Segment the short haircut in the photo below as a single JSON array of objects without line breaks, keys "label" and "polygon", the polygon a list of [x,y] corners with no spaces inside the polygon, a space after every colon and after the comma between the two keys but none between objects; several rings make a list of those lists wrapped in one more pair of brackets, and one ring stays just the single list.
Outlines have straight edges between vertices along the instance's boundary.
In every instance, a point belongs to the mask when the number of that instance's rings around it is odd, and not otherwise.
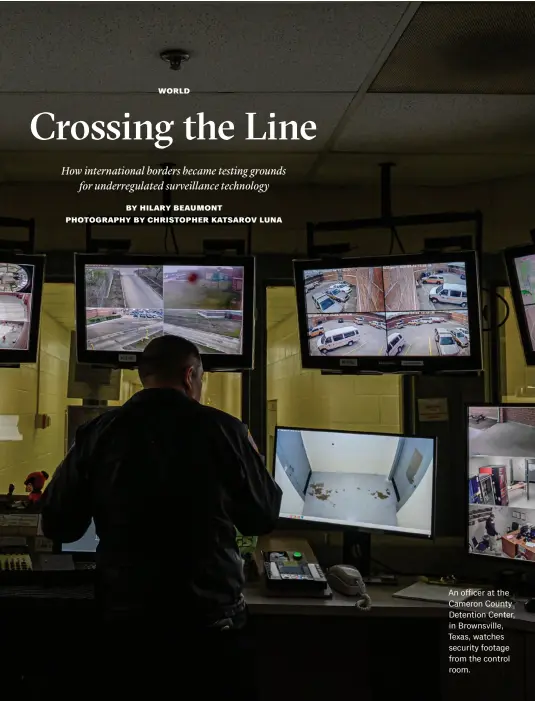
[{"label": "short haircut", "polygon": [[172,335],[166,335],[154,339],[148,344],[140,358],[138,368],[141,381],[151,376],[160,381],[172,383],[181,383],[184,378],[184,373],[187,368],[193,366],[201,367],[201,357],[198,349],[195,344],[184,338]]}]

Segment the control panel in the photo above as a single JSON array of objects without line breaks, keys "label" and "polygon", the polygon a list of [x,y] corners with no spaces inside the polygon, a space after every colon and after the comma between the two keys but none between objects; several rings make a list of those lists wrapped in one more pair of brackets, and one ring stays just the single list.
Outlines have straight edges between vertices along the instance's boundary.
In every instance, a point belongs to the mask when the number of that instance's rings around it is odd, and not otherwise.
[{"label": "control panel", "polygon": [[26,553],[6,553],[4,554],[0,553],[0,572],[10,572],[17,573],[28,572],[33,569],[30,556]]},{"label": "control panel", "polygon": [[321,593],[327,589],[327,581],[319,565],[307,561],[301,552],[275,551],[264,551],[262,554],[263,558],[266,586],[271,589],[298,593],[315,592]]}]

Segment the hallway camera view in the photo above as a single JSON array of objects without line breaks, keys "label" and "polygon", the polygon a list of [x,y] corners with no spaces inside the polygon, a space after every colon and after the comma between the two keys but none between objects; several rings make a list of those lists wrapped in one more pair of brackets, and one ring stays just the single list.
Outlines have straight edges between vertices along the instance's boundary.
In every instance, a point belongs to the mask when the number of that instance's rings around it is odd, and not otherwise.
[{"label": "hallway camera view", "polygon": [[274,477],[283,492],[280,516],[290,518],[430,536],[432,535],[434,475],[434,441],[430,439],[371,434],[363,434],[282,428],[276,428],[275,466]]},{"label": "hallway camera view", "polygon": [[153,338],[163,335],[178,335],[194,342],[202,353],[240,354],[242,350],[242,322],[243,268],[219,266],[100,266],[85,266],[87,350],[141,352]]},{"label": "hallway camera view", "polygon": [[470,336],[468,318],[465,263],[443,263],[377,268],[351,268],[327,270],[308,270],[304,272],[304,280],[307,316],[309,354],[313,356],[329,354],[336,357],[379,356],[470,356]]},{"label": "hallway camera view", "polygon": [[529,406],[523,407],[514,406],[488,407],[469,407],[468,414],[469,448],[468,493],[469,516],[468,529],[468,546],[471,553],[509,559],[535,561],[535,409]]},{"label": "hallway camera view", "polygon": [[22,292],[27,293],[32,293],[33,273],[33,265],[20,265],[0,262],[0,293],[18,293]]},{"label": "hallway camera view", "polygon": [[29,265],[22,266],[0,262],[0,357],[2,350],[28,350],[29,346],[30,326],[32,307],[33,266]]},{"label": "hallway camera view", "polygon": [[522,297],[527,325],[532,349],[535,350],[535,255],[531,255],[515,259],[515,266],[517,274],[518,283]]}]

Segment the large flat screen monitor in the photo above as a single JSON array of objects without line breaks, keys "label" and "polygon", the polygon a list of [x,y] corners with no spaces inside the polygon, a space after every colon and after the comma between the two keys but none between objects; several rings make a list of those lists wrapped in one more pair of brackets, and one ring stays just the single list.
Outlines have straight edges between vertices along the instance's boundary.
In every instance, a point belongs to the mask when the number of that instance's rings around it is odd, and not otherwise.
[{"label": "large flat screen monitor", "polygon": [[511,248],[504,251],[513,302],[519,327],[525,357],[527,365],[535,365],[535,245],[518,248]]},{"label": "large flat screen monitor", "polygon": [[7,365],[36,362],[38,353],[39,326],[44,276],[45,255],[12,255],[0,254],[0,365]]},{"label": "large flat screen monitor", "polygon": [[371,372],[461,372],[481,369],[480,309],[476,257],[473,252],[447,254],[426,254],[338,260],[294,261],[294,266],[302,363],[303,367],[337,371]]},{"label": "large flat screen monitor", "polygon": [[432,538],[434,530],[435,439],[427,438],[276,427],[274,477],[283,492],[280,517],[343,527],[351,527]]},{"label": "large flat screen monitor", "polygon": [[535,563],[535,405],[469,406],[468,411],[468,455],[467,498],[468,507],[467,544],[470,554],[510,560],[518,560]]},{"label": "large flat screen monitor", "polygon": [[153,338],[169,334],[183,337],[195,343],[201,352],[205,370],[238,370],[251,368],[253,359],[254,279],[255,267],[253,258],[164,257],[133,255],[107,255],[77,254],[76,259],[76,307],[77,353],[79,362],[122,367],[136,367],[139,354]]}]

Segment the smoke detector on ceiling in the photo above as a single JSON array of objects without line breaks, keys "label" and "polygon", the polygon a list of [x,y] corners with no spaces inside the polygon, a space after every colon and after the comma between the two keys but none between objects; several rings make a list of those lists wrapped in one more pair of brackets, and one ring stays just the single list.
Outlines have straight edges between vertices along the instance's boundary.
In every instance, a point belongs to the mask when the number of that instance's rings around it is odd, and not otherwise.
[{"label": "smoke detector on ceiling", "polygon": [[176,71],[180,70],[183,62],[188,61],[190,57],[188,53],[182,50],[178,49],[171,49],[160,52],[160,58],[164,61],[168,63],[171,70]]}]

